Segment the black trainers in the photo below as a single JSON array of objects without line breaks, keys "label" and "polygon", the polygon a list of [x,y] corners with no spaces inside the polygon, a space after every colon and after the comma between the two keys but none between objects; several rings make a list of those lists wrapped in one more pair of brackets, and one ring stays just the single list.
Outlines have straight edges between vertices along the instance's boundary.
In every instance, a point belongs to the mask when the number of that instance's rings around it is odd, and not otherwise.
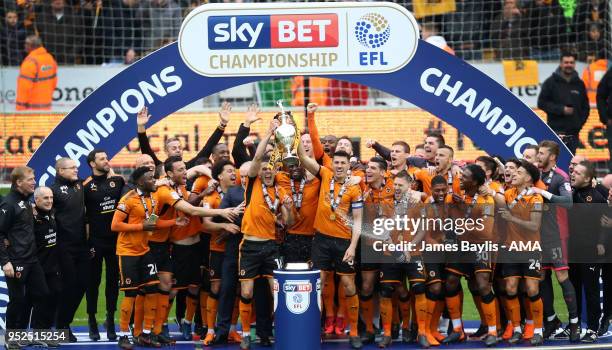
[{"label": "black trainers", "polygon": [[399,337],[400,325],[398,324],[393,324],[392,327],[391,335],[392,339],[397,339]]},{"label": "black trainers", "polygon": [[352,349],[361,349],[363,346],[363,344],[360,337],[358,336],[354,336],[356,337],[349,337],[349,343]]},{"label": "black trainers", "polygon": [[588,329],[587,330],[585,334],[580,340],[580,342],[585,343],[594,343],[597,339],[597,334],[595,331]]},{"label": "black trainers", "polygon": [[476,339],[481,340],[485,336],[488,334],[488,327],[484,324],[481,323],[477,331],[469,335],[469,339]]},{"label": "black trainers", "polygon": [[72,329],[68,328],[68,340],[72,343],[76,343],[77,341],[76,337],[75,337],[73,332],[72,334]]},{"label": "black trainers", "polygon": [[118,345],[121,349],[128,350],[132,350],[134,347],[134,345],[130,340],[128,336],[121,336],[118,341]]},{"label": "black trainers", "polygon": [[519,343],[522,339],[522,334],[519,332],[514,332],[512,335],[512,336],[508,341],[509,344],[515,344]]},{"label": "black trainers", "polygon": [[449,334],[446,338],[443,339],[441,343],[444,344],[448,344],[461,342],[465,340],[465,335],[463,331],[458,332],[454,331],[453,332]]},{"label": "black trainers", "polygon": [[143,333],[139,336],[138,336],[136,341],[137,345],[147,347],[161,348],[161,345],[157,339],[151,333],[145,334],[147,333]]},{"label": "black trainers", "polygon": [[544,343],[544,339],[542,335],[538,334],[534,334],[534,335],[529,341],[529,343],[533,346],[538,346],[543,344]]},{"label": "black trainers", "polygon": [[100,340],[100,335],[97,322],[95,315],[91,316],[90,314],[88,323],[89,331],[89,337],[92,341],[96,341]]},{"label": "black trainers", "polygon": [[597,335],[600,337],[606,334],[610,325],[612,322],[612,321],[609,316],[606,316],[602,318],[600,325],[597,332]]},{"label": "black trainers", "polygon": [[154,335],[154,336],[157,342],[158,342],[163,346],[173,345],[177,342],[174,339],[167,337],[162,333]]},{"label": "black trainers", "polygon": [[415,339],[411,336],[413,335],[411,331],[409,329],[405,328],[402,329],[401,341],[405,343],[414,343],[415,341]]},{"label": "black trainers", "polygon": [[571,323],[568,325],[569,331],[569,338],[570,342],[578,342],[580,339],[580,335],[581,331],[579,323]]},{"label": "black trainers", "polygon": [[366,332],[368,331],[362,333],[361,338],[363,344],[370,344],[374,342],[375,340],[375,334],[370,332]]},{"label": "black trainers", "polygon": [[418,334],[417,341],[418,343],[421,347],[426,349],[431,347],[431,345],[427,339],[427,336],[423,334],[419,335]]},{"label": "black trainers", "polygon": [[107,337],[109,341],[115,341],[117,338],[117,336],[115,328],[114,318],[114,314],[108,314],[105,323],[104,321],[104,326],[106,330]]},{"label": "black trainers", "polygon": [[495,346],[498,342],[498,339],[496,335],[490,334],[487,333],[483,340],[486,346],[489,347]]},{"label": "black trainers", "polygon": [[558,329],[563,325],[557,316],[553,321],[548,322],[548,321],[545,322],[544,327],[543,337],[544,339],[548,339],[552,336],[553,336],[557,329]]},{"label": "black trainers", "polygon": [[250,335],[243,335],[242,340],[240,344],[240,349],[241,349],[245,350],[250,349],[251,342],[251,338]]}]

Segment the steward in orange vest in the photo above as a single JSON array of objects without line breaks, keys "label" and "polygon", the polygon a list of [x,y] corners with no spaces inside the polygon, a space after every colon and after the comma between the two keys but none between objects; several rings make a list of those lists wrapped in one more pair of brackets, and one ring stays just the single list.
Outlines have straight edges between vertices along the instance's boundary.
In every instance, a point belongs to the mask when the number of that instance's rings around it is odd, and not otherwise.
[{"label": "steward in orange vest", "polygon": [[57,64],[52,55],[43,47],[40,39],[36,36],[27,36],[25,43],[25,49],[28,55],[21,64],[19,76],[17,82],[17,87],[16,110],[46,110],[51,109],[52,96],[57,84]]},{"label": "steward in orange vest", "polygon": [[608,66],[608,60],[604,58],[600,57],[587,66],[584,70],[582,75],[582,79],[584,83],[586,88],[589,101],[591,108],[596,107],[596,98],[597,90],[599,83],[605,74],[607,70]]}]

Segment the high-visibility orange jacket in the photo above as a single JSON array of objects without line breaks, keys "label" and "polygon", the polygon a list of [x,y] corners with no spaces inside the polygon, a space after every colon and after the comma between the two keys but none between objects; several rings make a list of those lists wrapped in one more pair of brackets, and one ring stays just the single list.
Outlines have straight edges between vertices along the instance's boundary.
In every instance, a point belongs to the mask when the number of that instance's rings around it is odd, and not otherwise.
[{"label": "high-visibility orange jacket", "polygon": [[52,96],[57,84],[57,64],[52,55],[48,53],[44,47],[40,47],[30,52],[21,64],[19,76],[17,82],[17,87],[16,110],[46,110],[51,108]]},{"label": "high-visibility orange jacket", "polygon": [[608,60],[604,59],[596,60],[585,68],[582,75],[582,79],[585,85],[590,106],[592,107],[596,107],[596,98],[597,88],[601,79],[607,71]]}]

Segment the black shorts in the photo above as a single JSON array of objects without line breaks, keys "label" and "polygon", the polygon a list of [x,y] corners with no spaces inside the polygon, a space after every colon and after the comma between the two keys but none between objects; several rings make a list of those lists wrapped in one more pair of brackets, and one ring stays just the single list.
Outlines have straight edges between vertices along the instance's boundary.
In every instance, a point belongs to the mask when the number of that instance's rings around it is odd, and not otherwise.
[{"label": "black shorts", "polygon": [[118,256],[120,279],[120,290],[130,290],[137,289],[141,286],[155,282],[158,282],[157,269],[153,256],[149,251],[143,255],[139,256]]},{"label": "black shorts", "polygon": [[486,251],[478,252],[467,251],[469,252],[462,252],[463,260],[460,262],[449,262],[446,267],[447,271],[454,274],[467,277],[474,277],[475,273],[484,272],[492,273],[491,252]]},{"label": "black shorts", "polygon": [[222,279],[222,266],[224,258],[224,252],[210,251],[210,255],[209,260],[210,265],[208,269],[209,277],[209,281],[217,281]]},{"label": "black shorts", "polygon": [[158,273],[172,273],[172,264],[170,254],[170,245],[166,242],[149,242],[150,251],[156,264]]},{"label": "black shorts", "polygon": [[409,263],[381,264],[380,275],[379,273],[381,283],[402,283],[407,279],[410,283],[425,282],[426,280],[424,263],[420,256],[412,256]]},{"label": "black shorts", "polygon": [[184,289],[190,287],[196,287],[200,285],[201,281],[201,271],[200,267],[202,259],[201,254],[202,254],[199,243],[191,245],[182,245],[172,244],[172,258],[174,275],[173,282],[173,289]]},{"label": "black shorts", "polygon": [[244,238],[240,245],[239,256],[239,280],[251,280],[260,277],[273,277],[273,271],[283,267],[279,244],[275,240],[258,241],[246,240]]},{"label": "black shorts", "polygon": [[311,235],[293,234],[289,233],[286,236],[284,241],[281,246],[281,254],[285,263],[304,262],[311,263],[311,256],[313,236]]},{"label": "black shorts", "polygon": [[354,262],[351,264],[342,261],[347,249],[350,245],[350,240],[334,237],[319,233],[317,233],[313,239],[312,250],[312,254],[313,266],[317,269],[325,271],[334,271],[338,274],[343,275],[355,274],[355,266]]},{"label": "black shorts", "polygon": [[534,252],[513,252],[510,262],[504,262],[502,266],[502,275],[504,279],[514,277],[537,279],[539,280],[541,277],[540,273],[541,269],[541,256],[540,252]]},{"label": "black shorts", "polygon": [[201,268],[205,269],[209,267],[210,263],[209,264],[210,252],[210,239],[211,235],[207,233],[201,233],[200,236],[200,242],[199,242],[202,259],[200,266]]},{"label": "black shorts", "polygon": [[542,269],[546,270],[551,269],[556,271],[561,270],[567,270],[569,269],[567,261],[567,257],[565,244],[563,244],[561,240],[557,240],[553,242],[548,242],[542,241]]},{"label": "black shorts", "polygon": [[442,282],[446,280],[446,272],[445,268],[446,264],[446,252],[443,251],[439,252],[428,252],[426,251],[421,254],[425,263],[425,274],[427,279],[426,283],[430,284],[438,282]]}]

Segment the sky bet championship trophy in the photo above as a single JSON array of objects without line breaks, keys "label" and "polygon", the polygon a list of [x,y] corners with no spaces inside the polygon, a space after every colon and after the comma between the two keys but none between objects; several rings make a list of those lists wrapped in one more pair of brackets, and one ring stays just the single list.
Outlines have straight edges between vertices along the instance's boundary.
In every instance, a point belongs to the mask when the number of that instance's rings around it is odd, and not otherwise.
[{"label": "sky bet championship trophy", "polygon": [[295,153],[297,146],[297,142],[300,142],[299,137],[300,133],[298,131],[294,120],[290,113],[285,111],[283,105],[283,100],[277,100],[277,104],[281,110],[279,117],[281,125],[275,130],[275,150],[279,150],[280,154],[275,153],[280,159],[273,159],[274,163],[275,163],[279,160],[287,167],[298,164],[299,160]]}]

